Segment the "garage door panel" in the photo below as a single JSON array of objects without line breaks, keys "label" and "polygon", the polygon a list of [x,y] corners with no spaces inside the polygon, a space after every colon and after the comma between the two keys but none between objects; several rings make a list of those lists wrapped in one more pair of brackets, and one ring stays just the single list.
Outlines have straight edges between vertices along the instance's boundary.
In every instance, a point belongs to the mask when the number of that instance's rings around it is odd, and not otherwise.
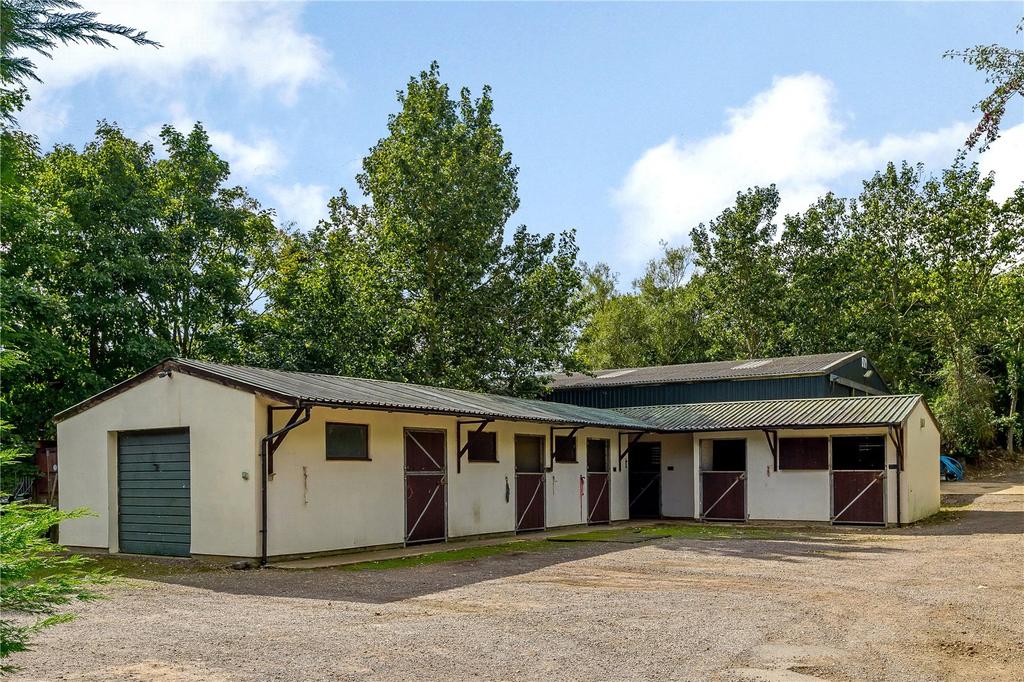
[{"label": "garage door panel", "polygon": [[187,528],[190,526],[190,518],[187,514],[183,515],[168,514],[164,513],[152,514],[135,514],[125,513],[120,516],[122,528],[126,527],[130,524],[155,524],[169,526],[181,526]]},{"label": "garage door panel", "polygon": [[191,529],[190,518],[190,456],[188,431],[139,432],[120,434],[118,441],[118,532],[120,551],[130,553],[187,556],[190,552]]},{"label": "garage door panel", "polygon": [[180,462],[184,464],[188,464],[188,453],[151,453],[149,454],[127,455],[117,455],[120,461],[125,464],[151,464],[155,462],[161,464],[172,462]]},{"label": "garage door panel", "polygon": [[191,501],[186,498],[156,498],[152,497],[142,498],[130,498],[124,495],[118,505],[122,511],[127,510],[137,510],[124,512],[130,514],[149,514],[154,513],[152,509],[144,509],[147,507],[162,507],[168,511],[159,513],[175,514],[182,510],[187,515],[188,509],[191,505]]},{"label": "garage door panel", "polygon": [[172,525],[165,523],[131,523],[123,522],[121,525],[121,530],[124,537],[142,535],[151,536],[156,539],[165,538],[169,540],[178,535],[177,542],[187,542],[191,536],[191,532],[186,525]]},{"label": "garage door panel", "polygon": [[176,444],[188,446],[190,442],[189,434],[187,429],[168,429],[164,430],[157,430],[126,432],[120,434],[120,443],[125,447],[148,447],[154,445],[167,445]]},{"label": "garage door panel", "polygon": [[146,473],[154,471],[154,465],[158,466],[160,471],[183,471],[187,472],[190,469],[188,460],[180,461],[171,461],[137,462],[125,461],[123,459],[119,466],[120,470],[125,473],[134,472],[139,472]]},{"label": "garage door panel", "polygon": [[149,481],[153,482],[164,481],[188,481],[190,476],[189,471],[168,470],[162,467],[155,469],[151,466],[149,471],[122,471],[120,477],[122,481]]},{"label": "garage door panel", "polygon": [[190,543],[187,542],[181,543],[159,542],[144,540],[129,540],[130,550],[121,547],[122,551],[136,554],[166,556],[189,556],[190,550]]},{"label": "garage door panel", "polygon": [[162,489],[178,489],[183,490],[188,494],[188,485],[189,481],[188,476],[180,477],[181,472],[166,472],[174,477],[151,477],[141,480],[121,477],[121,486],[122,490],[142,489],[160,491],[156,494],[163,494]]}]

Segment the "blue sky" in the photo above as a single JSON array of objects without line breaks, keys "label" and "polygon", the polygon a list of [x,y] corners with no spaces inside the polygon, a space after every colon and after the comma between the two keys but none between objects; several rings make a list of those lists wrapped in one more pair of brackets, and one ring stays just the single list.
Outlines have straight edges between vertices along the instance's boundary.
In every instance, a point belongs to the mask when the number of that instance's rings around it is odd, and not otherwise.
[{"label": "blue sky", "polygon": [[[114,3],[81,1],[104,18],[147,30],[166,47],[158,50],[126,46],[116,51],[80,46],[60,49],[40,70],[46,84],[36,88],[22,124],[48,146],[59,141],[81,145],[91,138],[97,119],[113,120],[137,137],[153,137],[163,122],[183,126],[199,119],[211,132],[214,145],[232,164],[234,177],[285,219],[306,227],[324,213],[327,199],[341,186],[355,193],[354,175],[366,150],[386,132],[387,115],[396,109],[395,92],[435,58],[452,87],[491,85],[507,146],[519,167],[521,207],[513,221],[544,232],[576,227],[584,260],[609,262],[626,284],[658,250],[659,241],[684,242],[691,227],[716,215],[741,188],[776,181],[783,194],[783,211],[799,211],[824,190],[855,194],[860,182],[888,160],[922,161],[935,170],[950,162],[973,120],[972,105],[986,93],[982,76],[962,63],[940,58],[945,50],[983,43],[1021,44],[1013,29],[1022,14],[1021,4],[741,3],[612,4],[204,3]],[[1005,124],[1005,137],[981,157],[983,168],[997,173],[997,192],[1003,196],[1024,179],[1024,107],[1017,100]]]}]

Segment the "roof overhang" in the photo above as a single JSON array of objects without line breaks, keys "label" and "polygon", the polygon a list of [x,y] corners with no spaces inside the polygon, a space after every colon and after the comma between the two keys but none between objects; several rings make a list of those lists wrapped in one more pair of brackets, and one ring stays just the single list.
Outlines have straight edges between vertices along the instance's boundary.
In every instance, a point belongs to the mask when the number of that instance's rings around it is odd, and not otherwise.
[{"label": "roof overhang", "polygon": [[[585,428],[631,429],[646,428],[646,424],[611,410],[589,409],[608,413],[608,422],[597,420],[577,420],[552,416],[526,416],[482,410],[463,410],[425,406],[384,404],[354,400],[328,400],[311,396],[295,395],[274,390],[258,383],[246,381],[210,370],[191,362],[168,358],[130,378],[112,386],[56,414],[53,421],[59,422],[80,414],[96,405],[127,391],[166,372],[176,372],[202,379],[231,388],[259,395],[271,400],[295,407],[303,406],[380,411],[394,413],[421,414],[547,424]],[[536,401],[539,405],[552,409],[563,408],[561,404]]]}]

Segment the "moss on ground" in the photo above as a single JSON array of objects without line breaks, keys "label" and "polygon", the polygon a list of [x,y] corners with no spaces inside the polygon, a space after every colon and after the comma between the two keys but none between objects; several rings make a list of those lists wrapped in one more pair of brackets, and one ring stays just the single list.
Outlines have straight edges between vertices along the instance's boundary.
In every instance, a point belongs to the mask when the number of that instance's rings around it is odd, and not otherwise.
[{"label": "moss on ground", "polygon": [[441,550],[413,556],[356,563],[340,566],[339,570],[351,571],[396,569],[448,562],[471,561],[501,554],[551,551],[572,542],[631,542],[638,538],[652,540],[669,537],[708,540],[735,539],[767,540],[788,539],[818,539],[822,534],[813,534],[804,529],[778,528],[758,528],[718,525],[686,524],[674,525],[598,529],[535,540],[516,540],[498,544]]},{"label": "moss on ground", "polygon": [[352,571],[361,570],[376,570],[406,568],[436,563],[466,561],[474,560],[501,554],[546,551],[557,549],[558,545],[543,540],[520,540],[491,545],[477,546],[442,550],[418,555],[349,564],[336,567],[340,570]]},{"label": "moss on ground", "polygon": [[146,579],[202,572],[224,570],[224,567],[189,559],[164,559],[133,556],[123,556],[104,554],[87,554],[86,557],[94,561],[94,567],[101,570],[106,571],[117,577]]}]

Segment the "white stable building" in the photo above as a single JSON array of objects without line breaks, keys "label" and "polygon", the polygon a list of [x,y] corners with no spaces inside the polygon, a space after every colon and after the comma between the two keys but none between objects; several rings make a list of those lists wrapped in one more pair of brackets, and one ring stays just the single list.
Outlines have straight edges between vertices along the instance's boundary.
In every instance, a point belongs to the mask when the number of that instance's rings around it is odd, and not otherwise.
[{"label": "white stable building", "polygon": [[921,397],[887,395],[711,403],[603,409],[398,383],[170,359],[57,415],[62,510],[86,507],[95,515],[62,523],[61,543],[127,553],[273,559],[644,518],[692,518],[714,521],[779,520],[887,525],[912,522],[939,510],[939,433],[934,419]]}]

